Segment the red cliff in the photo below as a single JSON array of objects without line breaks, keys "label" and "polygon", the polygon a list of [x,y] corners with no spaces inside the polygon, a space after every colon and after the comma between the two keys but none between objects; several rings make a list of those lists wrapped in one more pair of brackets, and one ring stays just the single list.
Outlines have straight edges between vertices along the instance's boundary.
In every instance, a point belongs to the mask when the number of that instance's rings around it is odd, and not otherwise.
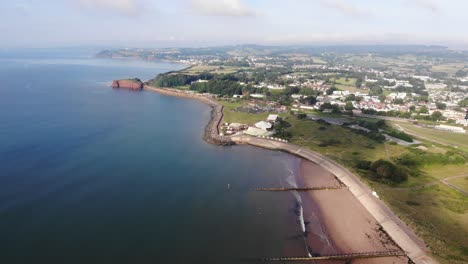
[{"label": "red cliff", "polygon": [[134,90],[142,90],[144,85],[143,84],[140,80],[136,79],[132,79],[128,80],[117,80],[113,81],[112,86],[112,88],[122,88]]}]

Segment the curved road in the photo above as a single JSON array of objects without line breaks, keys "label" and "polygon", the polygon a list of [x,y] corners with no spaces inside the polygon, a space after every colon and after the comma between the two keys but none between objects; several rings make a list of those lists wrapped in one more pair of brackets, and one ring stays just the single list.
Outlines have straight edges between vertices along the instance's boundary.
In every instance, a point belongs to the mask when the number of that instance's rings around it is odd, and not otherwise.
[{"label": "curved road", "polygon": [[428,264],[439,263],[427,254],[426,246],[422,240],[414,234],[414,232],[399,219],[397,215],[392,212],[383,202],[372,195],[372,191],[368,186],[361,182],[359,178],[342,166],[334,161],[318,153],[293,144],[266,139],[253,137],[245,135],[236,135],[231,138],[235,143],[242,144],[247,144],[273,150],[281,150],[314,162],[323,167],[332,173],[346,185],[352,193],[369,212],[375,218],[388,234],[407,254],[412,261],[417,264]]}]

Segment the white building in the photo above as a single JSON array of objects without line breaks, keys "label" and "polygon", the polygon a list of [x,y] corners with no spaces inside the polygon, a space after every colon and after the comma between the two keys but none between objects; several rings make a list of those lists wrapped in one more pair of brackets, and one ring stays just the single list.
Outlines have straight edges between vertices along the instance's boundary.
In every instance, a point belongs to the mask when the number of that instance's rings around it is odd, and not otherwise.
[{"label": "white building", "polygon": [[274,126],[270,123],[265,121],[260,121],[255,124],[255,127],[263,130],[268,131],[272,129],[273,127]]},{"label": "white building", "polygon": [[265,97],[265,95],[261,94],[250,94],[250,97],[255,98],[259,98],[260,99]]},{"label": "white building", "polygon": [[267,118],[267,121],[270,122],[275,123],[279,121],[280,117],[278,115],[274,114],[270,114]]},{"label": "white building", "polygon": [[444,125],[438,125],[434,127],[435,129],[447,131],[451,132],[460,133],[466,133],[464,129],[460,127]]}]

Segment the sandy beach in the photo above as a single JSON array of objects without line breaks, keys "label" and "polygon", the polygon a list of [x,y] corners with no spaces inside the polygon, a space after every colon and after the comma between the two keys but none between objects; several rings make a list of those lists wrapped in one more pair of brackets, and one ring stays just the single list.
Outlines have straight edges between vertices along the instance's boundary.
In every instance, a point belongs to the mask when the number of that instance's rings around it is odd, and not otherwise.
[{"label": "sandy beach", "polygon": [[[340,253],[361,252],[369,252],[395,250],[399,250],[399,248],[393,241],[381,228],[377,222],[352,194],[346,187],[338,190],[315,191],[309,192],[301,192],[301,196],[304,210],[304,220],[308,224],[306,228],[308,233],[308,242],[313,253],[324,255]],[[305,187],[320,187],[327,186],[334,187],[342,185],[332,174],[320,166],[312,162],[306,160],[302,160],[300,177]],[[388,258],[354,260],[353,263],[408,263],[407,257],[392,257]]]},{"label": "sandy beach", "polygon": [[[318,164],[308,160],[304,157],[301,162],[299,175],[296,179],[298,187],[343,187],[340,189],[302,192],[298,193],[302,205],[306,234],[306,243],[311,255],[325,255],[393,251],[401,251],[401,249],[387,233],[389,231],[393,232],[391,237],[397,237],[400,242],[404,243],[404,251],[411,254],[418,263],[436,263],[421,250],[421,243],[403,223],[402,227],[407,231],[404,235],[399,231],[400,222],[395,223],[393,219],[382,226],[363,204],[362,197],[358,198],[337,176],[330,172],[323,162]],[[178,90],[153,87],[145,85],[144,89],[167,95],[193,99],[200,101],[212,107],[212,117],[205,130],[205,140],[210,143],[222,145],[239,144],[248,144],[268,149],[275,149],[285,151],[297,156],[301,149],[297,147],[292,147],[285,143],[275,142],[273,145],[271,141],[241,136],[229,137],[219,136],[219,126],[223,120],[223,107],[213,99],[206,96]],[[408,257],[387,257],[383,258],[354,259],[352,263],[374,264],[408,263]],[[347,263],[344,261],[315,261],[315,263]],[[378,213],[381,218],[382,211],[371,206],[374,214]]]}]

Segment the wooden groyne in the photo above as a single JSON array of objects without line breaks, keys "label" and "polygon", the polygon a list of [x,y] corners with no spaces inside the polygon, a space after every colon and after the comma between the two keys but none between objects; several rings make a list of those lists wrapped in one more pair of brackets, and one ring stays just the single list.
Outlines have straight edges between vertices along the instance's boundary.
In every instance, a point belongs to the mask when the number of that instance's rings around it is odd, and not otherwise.
[{"label": "wooden groyne", "polygon": [[290,187],[285,188],[281,187],[277,188],[259,188],[253,189],[256,191],[273,192],[292,191],[317,191],[332,190],[336,190],[344,188],[346,188],[347,187],[335,186],[331,186],[329,187],[310,187],[296,188]]},{"label": "wooden groyne", "polygon": [[361,182],[359,178],[338,163],[317,152],[289,143],[276,141],[244,135],[237,135],[230,138],[237,144],[246,144],[267,149],[283,151],[307,160],[314,162],[333,174],[349,189],[352,194],[377,221],[383,229],[390,237],[406,254],[415,264],[435,264],[439,263],[428,254],[426,246],[422,240],[414,234],[414,232],[400,219],[384,203],[374,196],[368,186]]},{"label": "wooden groyne", "polygon": [[325,260],[350,260],[357,259],[374,258],[397,257],[406,256],[405,252],[399,251],[380,251],[378,252],[364,252],[354,253],[342,254],[328,255],[308,257],[288,257],[266,258],[262,259],[262,261],[285,261],[289,262],[302,261]]}]

